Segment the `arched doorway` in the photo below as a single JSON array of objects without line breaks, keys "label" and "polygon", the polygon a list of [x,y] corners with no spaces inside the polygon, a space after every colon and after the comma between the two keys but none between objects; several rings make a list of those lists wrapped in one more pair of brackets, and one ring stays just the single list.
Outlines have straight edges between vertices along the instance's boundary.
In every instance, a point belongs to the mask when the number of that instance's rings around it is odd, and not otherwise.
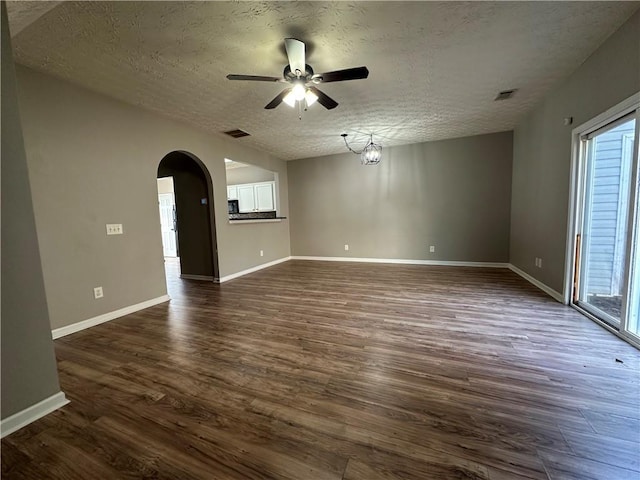
[{"label": "arched doorway", "polygon": [[180,151],[169,152],[160,162],[157,171],[157,178],[173,177],[173,193],[175,200],[175,222],[177,253],[179,257],[180,278],[217,281],[219,279],[214,207],[213,202],[213,185],[208,170],[198,158],[188,152]]}]

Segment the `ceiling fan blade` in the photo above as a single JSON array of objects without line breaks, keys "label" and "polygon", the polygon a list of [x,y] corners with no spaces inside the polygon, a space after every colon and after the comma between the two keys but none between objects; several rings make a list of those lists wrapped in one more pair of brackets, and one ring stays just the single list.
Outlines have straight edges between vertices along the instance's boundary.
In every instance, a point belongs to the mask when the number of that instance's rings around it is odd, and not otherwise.
[{"label": "ceiling fan blade", "polygon": [[321,82],[324,83],[342,81],[360,79],[367,79],[369,72],[366,66],[361,66],[363,67],[358,67],[335,71],[323,73],[316,76],[321,78]]},{"label": "ceiling fan blade", "polygon": [[280,105],[282,102],[285,96],[289,93],[291,89],[290,88],[284,90],[279,94],[268,104],[263,108],[268,109],[273,109]]},{"label": "ceiling fan blade", "polygon": [[304,75],[306,67],[305,49],[305,45],[302,41],[292,38],[285,38],[285,46],[289,62],[290,70],[294,73],[298,70]]},{"label": "ceiling fan blade", "polygon": [[310,90],[318,96],[318,102],[327,109],[332,109],[338,106],[338,103],[330,97],[315,87],[309,85],[308,89]]},{"label": "ceiling fan blade", "polygon": [[243,80],[256,81],[275,82],[279,82],[283,79],[279,77],[266,76],[244,75],[233,74],[229,74],[226,78],[230,80]]}]

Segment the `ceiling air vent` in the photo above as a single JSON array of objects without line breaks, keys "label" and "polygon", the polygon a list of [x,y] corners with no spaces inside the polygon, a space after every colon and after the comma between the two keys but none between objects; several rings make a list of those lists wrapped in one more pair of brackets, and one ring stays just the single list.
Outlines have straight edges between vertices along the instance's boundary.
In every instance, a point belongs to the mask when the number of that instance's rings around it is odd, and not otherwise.
[{"label": "ceiling air vent", "polygon": [[518,89],[513,89],[511,90],[507,90],[499,92],[497,96],[496,96],[494,100],[497,101],[511,99],[517,90]]},{"label": "ceiling air vent", "polygon": [[232,130],[224,132],[225,134],[230,136],[234,138],[239,138],[243,137],[250,136],[250,134],[242,130],[238,129],[234,130]]}]

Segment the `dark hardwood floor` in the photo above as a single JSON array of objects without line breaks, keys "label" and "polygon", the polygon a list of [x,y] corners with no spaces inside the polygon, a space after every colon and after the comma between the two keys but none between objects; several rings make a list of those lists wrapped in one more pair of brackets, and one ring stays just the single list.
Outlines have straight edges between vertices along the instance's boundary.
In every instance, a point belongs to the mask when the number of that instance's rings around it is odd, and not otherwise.
[{"label": "dark hardwood floor", "polygon": [[496,269],[291,261],[220,285],[178,279],[175,264],[169,265],[170,303],[160,305],[55,341],[61,386],[72,403],[2,440],[2,479],[325,479],[362,480],[417,479],[526,479],[619,480],[640,478],[640,352],[567,307],[559,304],[508,270]]}]

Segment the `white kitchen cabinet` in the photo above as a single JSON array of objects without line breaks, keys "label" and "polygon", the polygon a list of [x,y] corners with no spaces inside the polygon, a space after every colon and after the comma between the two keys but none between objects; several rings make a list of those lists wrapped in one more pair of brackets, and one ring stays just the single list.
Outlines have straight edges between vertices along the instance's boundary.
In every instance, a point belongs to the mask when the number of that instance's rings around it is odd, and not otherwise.
[{"label": "white kitchen cabinet", "polygon": [[275,199],[275,182],[259,182],[261,183],[241,184],[227,187],[228,191],[228,199],[238,199],[239,213],[263,212],[276,210]]},{"label": "white kitchen cabinet", "polygon": [[254,189],[255,193],[255,197],[256,211],[262,212],[265,211],[271,211],[275,210],[274,203],[274,186],[273,182],[267,182],[265,183],[255,184]]},{"label": "white kitchen cabinet", "polygon": [[239,213],[247,213],[256,211],[255,190],[254,184],[246,184],[242,185],[238,185],[237,190],[239,205]]}]

